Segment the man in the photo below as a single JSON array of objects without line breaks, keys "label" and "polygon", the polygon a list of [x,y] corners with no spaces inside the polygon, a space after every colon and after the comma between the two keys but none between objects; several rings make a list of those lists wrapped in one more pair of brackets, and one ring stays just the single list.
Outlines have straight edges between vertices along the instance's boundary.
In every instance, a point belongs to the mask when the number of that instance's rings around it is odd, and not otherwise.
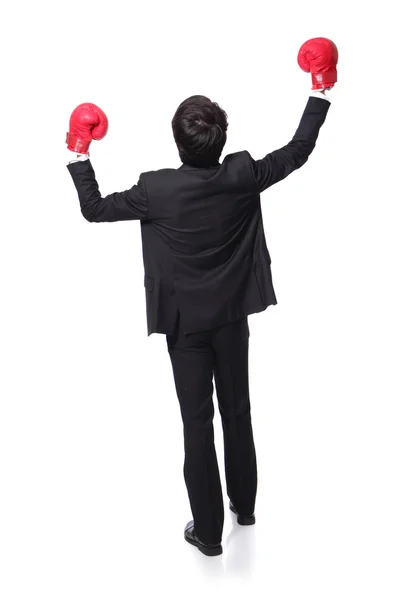
[{"label": "man", "polygon": [[227,115],[216,103],[203,96],[191,96],[181,103],[172,120],[173,135],[183,164],[177,169],[170,168],[142,173],[136,185],[125,191],[101,197],[88,153],[90,140],[105,137],[108,124],[106,115],[94,104],[82,104],[72,113],[67,137],[68,149],[79,155],[67,165],[78,193],[82,214],[90,222],[141,220],[148,335],[156,332],[165,334],[184,426],[184,475],[193,517],[185,528],[185,539],[208,556],[220,555],[224,516],[222,491],[214,443],[213,420],[213,379],[215,383],[223,429],[226,484],[231,509],[242,526],[256,523],[254,513],[257,485],[257,466],[251,419],[248,376],[249,327],[246,316],[263,310],[277,302],[272,282],[269,254],[264,235],[259,194],[305,164],[314,147],[330,105],[325,93],[337,81],[336,66],[338,58],[336,46],[325,38],[315,38],[303,44],[297,57],[302,69],[312,74],[312,91],[293,139],[288,144],[258,160],[254,160],[247,151],[232,153],[219,162],[227,137]]}]

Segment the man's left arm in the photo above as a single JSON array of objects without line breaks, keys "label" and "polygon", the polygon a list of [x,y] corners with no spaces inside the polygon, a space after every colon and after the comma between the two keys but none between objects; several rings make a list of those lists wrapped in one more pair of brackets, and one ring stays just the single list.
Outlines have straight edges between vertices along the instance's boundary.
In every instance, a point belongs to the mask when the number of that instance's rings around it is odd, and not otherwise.
[{"label": "man's left arm", "polygon": [[143,176],[140,175],[138,183],[128,190],[120,192],[116,192],[102,197],[100,193],[94,170],[88,157],[80,155],[77,159],[67,165],[69,171],[74,182],[78,195],[82,214],[87,221],[92,222],[111,222],[129,220],[146,220],[149,216],[149,208],[146,190]]}]

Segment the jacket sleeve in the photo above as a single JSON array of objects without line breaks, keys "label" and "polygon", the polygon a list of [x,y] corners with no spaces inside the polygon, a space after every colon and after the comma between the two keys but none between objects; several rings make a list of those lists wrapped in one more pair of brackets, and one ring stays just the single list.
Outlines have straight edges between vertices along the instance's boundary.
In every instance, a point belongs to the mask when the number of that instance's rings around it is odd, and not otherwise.
[{"label": "jacket sleeve", "polygon": [[269,187],[285,178],[291,173],[304,165],[307,161],[315,146],[319,131],[324,122],[331,103],[324,99],[310,96],[295,134],[291,141],[286,145],[279,149],[269,153],[263,159],[255,160],[250,156],[251,166],[256,184],[260,193]]},{"label": "jacket sleeve", "polygon": [[82,214],[87,221],[92,222],[110,222],[128,220],[144,220],[149,218],[149,209],[147,196],[143,177],[140,175],[138,183],[128,190],[120,192],[116,192],[102,197],[100,193],[94,170],[89,159],[81,162],[76,162],[66,165],[73,179],[78,195]]}]

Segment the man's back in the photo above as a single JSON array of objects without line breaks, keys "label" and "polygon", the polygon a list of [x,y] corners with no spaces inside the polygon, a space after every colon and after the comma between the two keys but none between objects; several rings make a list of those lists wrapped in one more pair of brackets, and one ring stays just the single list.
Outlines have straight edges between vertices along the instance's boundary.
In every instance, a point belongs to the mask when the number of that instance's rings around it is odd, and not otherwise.
[{"label": "man's back", "polygon": [[183,329],[187,332],[206,330],[241,317],[264,309],[267,304],[277,302],[271,289],[265,298],[261,298],[254,272],[257,257],[269,265],[269,256],[265,241],[261,217],[260,198],[252,170],[250,155],[245,151],[227,156],[221,164],[208,168],[199,169],[184,165],[178,169],[166,169],[142,174],[150,207],[149,219],[142,221],[143,254],[145,267],[149,324],[149,332],[160,329],[170,329],[160,319],[160,302],[165,303],[165,297],[169,295],[169,314],[175,314],[179,307]]}]

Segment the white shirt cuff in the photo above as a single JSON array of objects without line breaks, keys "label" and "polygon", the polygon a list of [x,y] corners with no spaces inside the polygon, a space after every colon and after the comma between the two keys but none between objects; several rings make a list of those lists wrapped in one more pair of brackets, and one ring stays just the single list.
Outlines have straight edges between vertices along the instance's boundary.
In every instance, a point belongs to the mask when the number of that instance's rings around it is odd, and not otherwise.
[{"label": "white shirt cuff", "polygon": [[71,151],[67,149],[68,155],[68,159],[69,157],[68,163],[70,164],[74,162],[84,161],[89,159],[89,153],[85,154],[78,154]]},{"label": "white shirt cuff", "polygon": [[330,92],[325,91],[325,93],[323,93],[319,90],[312,90],[314,91],[310,92],[310,96],[321,98],[329,102],[331,102],[330,98],[328,97],[328,93]]}]

